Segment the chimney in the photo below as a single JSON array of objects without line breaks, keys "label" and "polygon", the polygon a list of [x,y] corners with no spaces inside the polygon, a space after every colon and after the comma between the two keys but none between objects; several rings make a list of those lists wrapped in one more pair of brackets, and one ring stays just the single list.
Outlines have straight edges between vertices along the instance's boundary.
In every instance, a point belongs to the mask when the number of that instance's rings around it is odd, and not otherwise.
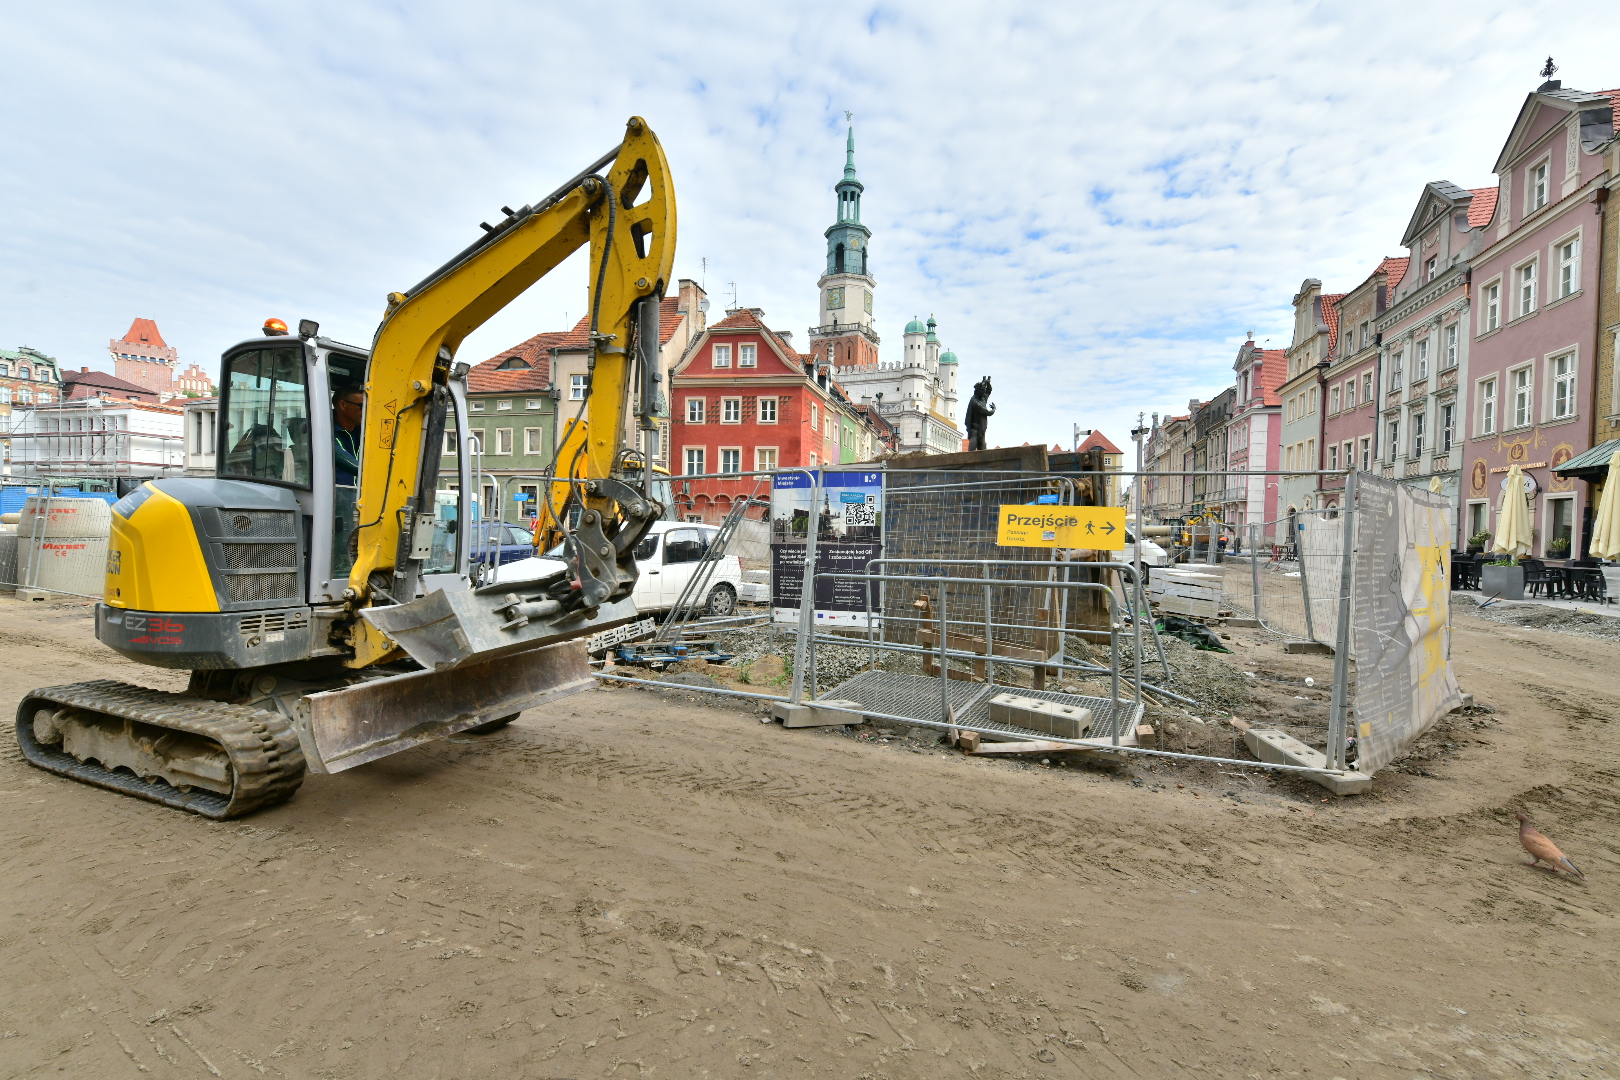
[{"label": "chimney", "polygon": [[81,366],[81,372],[87,374],[91,371],[87,366]]}]

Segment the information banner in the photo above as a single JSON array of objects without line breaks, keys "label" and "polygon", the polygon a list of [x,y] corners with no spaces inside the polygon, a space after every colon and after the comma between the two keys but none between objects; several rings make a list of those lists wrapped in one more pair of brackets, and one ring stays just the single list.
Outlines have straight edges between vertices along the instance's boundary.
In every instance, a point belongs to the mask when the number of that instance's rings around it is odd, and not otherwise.
[{"label": "information banner", "polygon": [[[817,529],[816,573],[861,573],[870,561],[882,555],[883,472],[825,471],[818,506],[812,506],[813,480],[808,474],[782,474],[773,478],[771,500],[772,621],[797,623],[802,592],[805,555],[811,526]],[[816,582],[815,617],[818,624],[866,627],[867,598],[865,582],[845,579],[823,579]],[[874,589],[870,604],[874,616],[877,612],[880,590]]]},{"label": "information banner", "polygon": [[1124,507],[1089,507],[1001,505],[998,512],[997,545],[1007,546],[1067,549],[1122,550],[1126,543],[1126,511]]}]

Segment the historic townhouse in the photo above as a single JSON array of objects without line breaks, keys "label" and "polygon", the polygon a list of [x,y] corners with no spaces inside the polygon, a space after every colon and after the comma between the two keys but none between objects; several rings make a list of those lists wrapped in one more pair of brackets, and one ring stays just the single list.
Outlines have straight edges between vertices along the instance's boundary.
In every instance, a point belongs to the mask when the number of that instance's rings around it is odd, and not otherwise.
[{"label": "historic townhouse", "polygon": [[[1400,284],[1407,269],[1407,258],[1385,258],[1366,280],[1347,293],[1336,304],[1339,322],[1337,341],[1327,370],[1323,373],[1322,464],[1323,469],[1370,469],[1374,465],[1377,421],[1378,342],[1377,319],[1384,314],[1393,290]],[[1323,477],[1319,486],[1322,507],[1334,507],[1342,503],[1343,476]]]},{"label": "historic townhouse", "polygon": [[[470,444],[483,450],[472,464],[482,475],[478,477],[483,516],[505,520],[535,516],[554,454],[557,404],[551,379],[551,350],[569,335],[564,331],[537,335],[474,366],[467,375],[467,398]],[[457,486],[457,440],[452,417],[444,435],[446,456],[441,459],[440,488],[453,489]]]},{"label": "historic townhouse", "polygon": [[1287,352],[1287,379],[1277,391],[1282,401],[1281,436],[1282,480],[1278,497],[1290,522],[1297,511],[1317,509],[1318,476],[1310,475],[1321,468],[1319,450],[1322,433],[1322,372],[1335,348],[1339,327],[1336,303],[1344,294],[1322,294],[1320,280],[1306,279],[1292,300],[1295,311],[1293,342]]},{"label": "historic townhouse", "polygon": [[1603,151],[1614,137],[1610,92],[1592,93],[1566,89],[1550,80],[1526,98],[1494,167],[1500,192],[1482,250],[1472,261],[1470,319],[1475,337],[1469,361],[1467,440],[1463,464],[1464,530],[1492,529],[1502,476],[1515,463],[1530,477],[1536,555],[1584,549],[1587,485],[1552,471],[1590,448],[1594,430],[1595,359],[1597,354],[1599,215],[1610,178]]},{"label": "historic townhouse", "polygon": [[1280,349],[1266,350],[1256,346],[1251,336],[1240,348],[1233,365],[1236,377],[1232,419],[1228,429],[1227,467],[1233,471],[1257,471],[1259,475],[1227,478],[1226,521],[1235,526],[1260,525],[1259,543],[1275,541],[1273,525],[1278,516],[1278,477],[1264,475],[1265,471],[1279,469],[1281,400],[1277,392],[1286,377],[1286,352]]},{"label": "historic townhouse", "polygon": [[[795,350],[764,323],[761,310],[746,308],[729,311],[726,318],[703,330],[673,372],[671,391],[674,405],[671,445],[681,476],[751,472],[872,460],[894,432],[872,409],[854,404],[831,377],[829,366]],[[751,477],[736,480],[712,479],[681,482],[677,498],[683,514],[711,520],[729,511],[734,501],[755,493],[756,479]]]},{"label": "historic townhouse", "polygon": [[1393,289],[1389,307],[1376,323],[1380,335],[1381,387],[1375,445],[1383,476],[1429,487],[1436,476],[1452,505],[1453,538],[1464,542],[1468,533],[1455,537],[1461,506],[1459,493],[1463,456],[1464,403],[1459,390],[1468,384],[1472,298],[1468,279],[1469,267],[1488,242],[1485,227],[1495,212],[1498,193],[1495,188],[1465,190],[1444,180],[1426,184],[1401,240],[1409,252],[1407,273]]},{"label": "historic townhouse", "polygon": [[1167,417],[1162,422],[1158,413],[1153,413],[1152,424],[1144,449],[1144,470],[1151,474],[1144,478],[1144,498],[1143,515],[1147,523],[1179,522],[1189,515],[1191,504],[1192,477],[1181,474],[1191,471],[1193,459],[1193,415],[1201,402],[1191,400],[1188,415]]},{"label": "historic townhouse", "polygon": [[[1229,387],[1209,401],[1200,405],[1193,413],[1194,441],[1193,468],[1201,473],[1222,472],[1227,469],[1229,431],[1236,392],[1235,387]],[[1195,513],[1207,513],[1224,519],[1227,477],[1202,475],[1192,478],[1192,508]]]}]

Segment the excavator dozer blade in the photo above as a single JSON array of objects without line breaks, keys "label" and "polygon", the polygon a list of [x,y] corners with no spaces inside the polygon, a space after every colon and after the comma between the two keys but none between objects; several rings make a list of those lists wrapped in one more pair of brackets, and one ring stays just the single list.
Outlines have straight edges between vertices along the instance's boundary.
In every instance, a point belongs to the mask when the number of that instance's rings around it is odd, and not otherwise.
[{"label": "excavator dozer blade", "polygon": [[476,664],[558,642],[591,635],[636,618],[638,614],[631,599],[602,604],[592,612],[573,612],[563,617],[540,615],[519,620],[502,611],[534,592],[529,583],[494,585],[473,591],[447,589],[431,592],[407,604],[362,609],[362,617],[397,643],[414,661],[433,671]]},{"label": "excavator dozer blade", "polygon": [[595,682],[590,672],[585,640],[576,640],[499,657],[493,661],[369,680],[336,690],[310,694],[301,701],[295,723],[310,771],[318,773],[339,772],[590,688]]}]

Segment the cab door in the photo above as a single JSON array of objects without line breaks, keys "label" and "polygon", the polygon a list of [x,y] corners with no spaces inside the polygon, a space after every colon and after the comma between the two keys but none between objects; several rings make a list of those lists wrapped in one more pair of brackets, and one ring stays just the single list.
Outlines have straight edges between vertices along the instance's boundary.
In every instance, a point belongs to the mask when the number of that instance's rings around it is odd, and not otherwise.
[{"label": "cab door", "polygon": [[673,608],[692,576],[705,551],[705,534],[697,528],[668,529],[664,534],[662,572],[660,590],[662,608]]}]

